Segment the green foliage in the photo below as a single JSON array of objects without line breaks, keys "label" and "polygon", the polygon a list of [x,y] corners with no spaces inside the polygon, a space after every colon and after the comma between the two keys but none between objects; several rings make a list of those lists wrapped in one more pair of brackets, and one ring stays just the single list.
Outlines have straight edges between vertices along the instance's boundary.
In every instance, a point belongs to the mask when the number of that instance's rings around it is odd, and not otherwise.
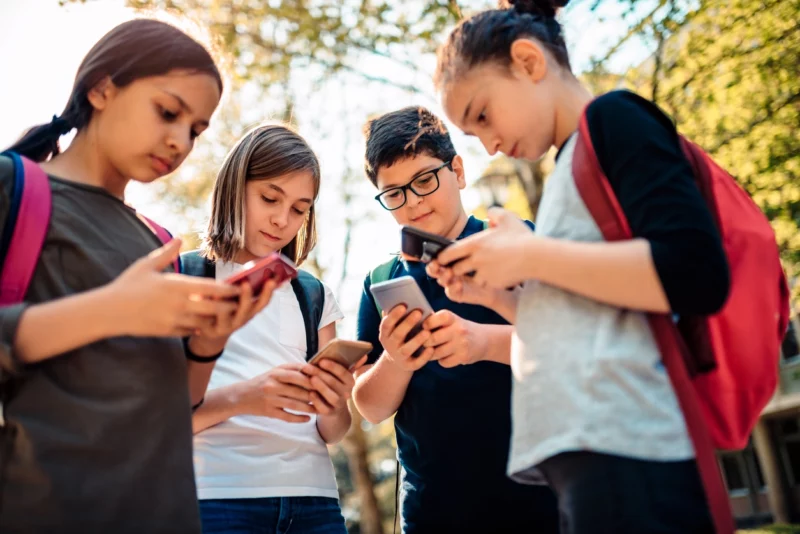
[{"label": "green foliage", "polygon": [[[800,10],[800,0],[704,0],[697,2],[679,2],[675,0],[664,5],[639,32],[654,39],[656,53],[643,65],[626,73],[625,85],[654,100],[675,118],[679,131],[706,149],[717,162],[737,178],[771,220],[787,271],[794,278],[800,276],[800,101],[800,25],[797,15]],[[610,78],[601,60],[588,78],[608,82]]]}]

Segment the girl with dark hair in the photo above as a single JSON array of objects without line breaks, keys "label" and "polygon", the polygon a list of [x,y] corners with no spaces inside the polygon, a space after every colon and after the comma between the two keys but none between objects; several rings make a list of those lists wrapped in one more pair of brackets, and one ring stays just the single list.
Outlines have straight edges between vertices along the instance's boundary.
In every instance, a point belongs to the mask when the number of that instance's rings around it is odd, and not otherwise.
[{"label": "girl with dark hair", "polygon": [[[721,309],[727,297],[730,276],[721,238],[684,155],[674,126],[654,105],[629,92],[615,91],[595,99],[572,74],[562,30],[554,15],[564,1],[519,0],[494,10],[482,12],[458,25],[440,51],[436,80],[449,118],[466,133],[478,136],[489,153],[536,160],[554,146],[560,149],[542,197],[534,234],[515,217],[502,211],[491,214],[493,228],[446,249],[429,268],[454,300],[489,304],[517,326],[511,357],[514,376],[512,442],[508,471],[515,480],[550,484],[558,495],[563,533],[710,533],[713,528],[683,415],[645,316],[646,312],[707,315]],[[606,242],[576,188],[571,168],[579,120],[584,112],[599,162],[636,237],[630,241]],[[523,287],[512,292],[504,289],[523,283]]]},{"label": "girl with dark hair", "polygon": [[[163,246],[150,225],[123,201],[128,182],[152,182],[175,170],[184,161],[218,105],[224,84],[209,50],[177,28],[157,20],[139,19],[121,24],[104,36],[90,51],[79,68],[66,109],[50,123],[33,128],[9,149],[42,165],[52,193],[52,212],[41,253],[23,302],[0,308],[0,396],[3,418],[0,428],[0,532],[159,532],[180,533],[201,531],[192,463],[191,401],[199,402],[206,386],[202,379],[192,387],[186,368],[210,366],[231,333],[269,300],[270,292],[255,302],[249,289],[162,271],[169,269],[179,252],[180,239]],[[14,160],[0,155],[0,232],[12,223],[8,210],[14,193]],[[58,138],[75,128],[78,132],[66,152],[59,152]]]}]

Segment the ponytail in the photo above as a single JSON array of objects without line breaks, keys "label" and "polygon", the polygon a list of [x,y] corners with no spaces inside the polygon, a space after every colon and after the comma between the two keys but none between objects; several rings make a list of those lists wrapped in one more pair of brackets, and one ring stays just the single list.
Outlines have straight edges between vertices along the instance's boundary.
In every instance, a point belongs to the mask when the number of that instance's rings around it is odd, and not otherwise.
[{"label": "ponytail", "polygon": [[26,131],[8,150],[13,151],[36,162],[43,162],[60,153],[59,138],[74,129],[72,124],[66,119],[54,116],[50,123],[35,126]]},{"label": "ponytail", "polygon": [[122,23],[110,31],[93,46],[79,67],[68,103],[59,118],[54,116],[52,122],[32,127],[9,149],[37,162],[42,162],[60,153],[59,138],[74,129],[80,131],[89,124],[94,109],[88,99],[88,92],[104,79],[108,79],[117,87],[124,87],[138,79],[166,74],[173,70],[183,70],[210,75],[214,78],[221,93],[223,88],[222,78],[211,54],[204,46],[177,28],[161,21],[143,18]]}]

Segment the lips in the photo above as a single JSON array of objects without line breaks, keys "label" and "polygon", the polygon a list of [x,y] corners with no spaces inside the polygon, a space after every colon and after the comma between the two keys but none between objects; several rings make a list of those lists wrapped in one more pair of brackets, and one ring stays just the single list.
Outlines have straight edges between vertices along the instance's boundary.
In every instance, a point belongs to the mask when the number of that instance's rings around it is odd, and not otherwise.
[{"label": "lips", "polygon": [[517,158],[519,155],[519,148],[518,143],[515,143],[512,148],[510,152],[508,154],[509,157],[513,158]]},{"label": "lips", "polygon": [[166,159],[155,156],[151,156],[151,160],[153,168],[158,172],[162,174],[168,174],[172,169],[172,165],[171,161]]},{"label": "lips", "polygon": [[432,211],[417,217],[413,217],[410,219],[414,222],[419,222],[424,220],[428,218],[433,212]]},{"label": "lips", "polygon": [[260,231],[261,235],[271,241],[276,242],[280,241],[280,238],[266,232]]}]

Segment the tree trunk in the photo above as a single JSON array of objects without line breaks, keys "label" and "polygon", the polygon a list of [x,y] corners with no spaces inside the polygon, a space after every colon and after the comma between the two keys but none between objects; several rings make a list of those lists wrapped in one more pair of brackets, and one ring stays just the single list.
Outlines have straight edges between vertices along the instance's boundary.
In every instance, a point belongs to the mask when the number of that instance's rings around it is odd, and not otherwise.
[{"label": "tree trunk", "polygon": [[383,534],[382,517],[374,489],[374,482],[369,468],[367,443],[366,436],[362,428],[362,418],[351,402],[351,408],[353,421],[350,429],[343,441],[342,445],[347,455],[349,468],[358,498],[360,514],[360,534]]}]

